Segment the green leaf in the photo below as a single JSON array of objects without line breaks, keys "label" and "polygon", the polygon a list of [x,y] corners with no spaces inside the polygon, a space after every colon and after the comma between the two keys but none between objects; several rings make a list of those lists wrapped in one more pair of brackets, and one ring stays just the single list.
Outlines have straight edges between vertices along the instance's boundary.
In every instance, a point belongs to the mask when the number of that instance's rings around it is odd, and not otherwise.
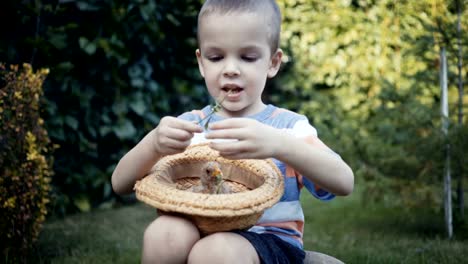
[{"label": "green leaf", "polygon": [[151,125],[153,126],[159,123],[160,119],[160,117],[151,112],[148,111],[144,113],[146,114],[144,115],[147,120],[149,120]]},{"label": "green leaf", "polygon": [[78,123],[77,119],[72,116],[66,116],[65,119],[65,124],[66,124],[70,127],[76,130],[78,127],[79,121]]},{"label": "green leaf", "polygon": [[73,69],[74,67],[74,65],[69,61],[64,61],[66,62],[62,62],[57,65],[57,69],[58,68],[65,71],[69,71]]},{"label": "green leaf", "polygon": [[212,115],[210,115],[208,119],[206,121],[204,125],[205,130],[208,130],[208,127],[212,117]]},{"label": "green leaf", "polygon": [[147,110],[146,106],[143,101],[139,100],[137,101],[131,102],[130,107],[132,110],[140,116],[144,116],[143,115],[146,111]]},{"label": "green leaf", "polygon": [[147,83],[148,90],[155,93],[156,92],[159,90],[159,87],[158,83],[152,80]]},{"label": "green leaf", "polygon": [[169,14],[166,14],[166,18],[172,23],[176,26],[180,26],[180,23],[178,19],[174,17],[171,13],[167,13]]},{"label": "green leaf", "polygon": [[120,115],[125,114],[128,112],[128,108],[126,102],[124,101],[117,101],[119,102],[114,102],[112,109],[116,115]]},{"label": "green leaf", "polygon": [[88,55],[92,55],[96,52],[96,48],[97,48],[95,44],[94,43],[89,41],[88,39],[84,37],[80,37],[79,40],[79,44],[81,49],[85,51]]},{"label": "green leaf", "polygon": [[87,129],[90,134],[92,137],[92,138],[96,138],[97,137],[97,133],[95,128],[92,126],[88,126],[88,129]]},{"label": "green leaf", "polygon": [[99,134],[103,137],[110,133],[113,130],[112,127],[108,126],[101,126],[99,129]]},{"label": "green leaf", "polygon": [[132,79],[131,80],[131,85],[134,87],[139,88],[143,88],[145,83],[143,79],[141,78],[134,78]]},{"label": "green leaf", "polygon": [[61,49],[63,49],[67,47],[66,35],[64,34],[50,34],[49,38],[49,42],[56,48],[60,50]]},{"label": "green leaf", "polygon": [[81,212],[86,212],[90,211],[91,207],[91,205],[88,197],[84,196],[78,196],[73,200],[73,204],[77,207],[78,207]]},{"label": "green leaf", "polygon": [[112,193],[112,188],[111,184],[107,181],[108,182],[104,183],[103,194],[104,197],[110,197]]},{"label": "green leaf", "polygon": [[117,127],[114,127],[113,130],[116,135],[121,139],[129,139],[135,136],[136,134],[136,130],[131,121],[127,120],[125,120],[124,123]]},{"label": "green leaf", "polygon": [[77,4],[78,8],[82,11],[98,11],[99,9],[99,7],[95,5],[90,4],[89,1],[78,1]]}]

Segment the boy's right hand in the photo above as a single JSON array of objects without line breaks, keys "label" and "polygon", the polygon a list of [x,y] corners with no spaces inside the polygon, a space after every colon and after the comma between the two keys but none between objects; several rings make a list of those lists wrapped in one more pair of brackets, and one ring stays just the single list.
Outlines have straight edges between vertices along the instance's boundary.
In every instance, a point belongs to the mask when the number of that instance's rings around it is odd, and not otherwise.
[{"label": "boy's right hand", "polygon": [[199,125],[195,123],[188,121],[183,120],[173,117],[167,116],[162,118],[158,126],[155,128],[153,138],[153,144],[155,151],[161,155],[161,156],[174,154],[182,152],[190,145],[191,138],[194,136],[194,133],[199,133],[203,132],[203,128]]}]

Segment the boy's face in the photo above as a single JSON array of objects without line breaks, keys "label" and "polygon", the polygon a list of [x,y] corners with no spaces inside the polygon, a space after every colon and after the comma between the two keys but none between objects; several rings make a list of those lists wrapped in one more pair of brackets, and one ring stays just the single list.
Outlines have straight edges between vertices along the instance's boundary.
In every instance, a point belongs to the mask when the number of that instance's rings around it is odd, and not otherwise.
[{"label": "boy's face", "polygon": [[264,107],[261,97],[267,79],[275,76],[280,66],[282,53],[280,49],[271,55],[268,27],[264,16],[252,13],[233,13],[228,15],[210,14],[202,18],[199,27],[199,48],[196,53],[200,71],[205,80],[210,95],[219,101],[224,98],[220,115],[227,117],[235,117],[248,116],[262,111]]}]

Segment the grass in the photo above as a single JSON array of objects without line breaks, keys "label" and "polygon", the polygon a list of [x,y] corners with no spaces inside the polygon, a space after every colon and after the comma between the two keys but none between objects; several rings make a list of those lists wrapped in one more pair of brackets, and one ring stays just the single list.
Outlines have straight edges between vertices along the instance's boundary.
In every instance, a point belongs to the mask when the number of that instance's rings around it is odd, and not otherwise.
[{"label": "grass", "polygon": [[[304,243],[306,249],[322,252],[336,257],[348,263],[468,263],[468,243],[463,240],[448,240],[444,238],[443,219],[422,213],[416,217],[397,209],[387,208],[383,206],[365,206],[361,201],[359,191],[349,197],[336,199],[326,203],[318,201],[304,192],[303,201],[306,220]],[[105,209],[87,213],[69,216],[63,219],[52,219],[47,221],[41,234],[36,249],[34,263],[140,263],[141,242],[144,229],[156,215],[155,210],[147,205],[139,204],[112,209]]]},{"label": "grass", "polygon": [[329,203],[319,202],[308,195],[303,198],[306,221],[304,240],[305,248],[325,253],[336,257],[347,263],[468,263],[468,245],[466,240],[449,240],[445,239],[443,220],[442,216],[430,215],[426,212],[406,212],[396,208],[387,208],[381,205],[364,205],[360,196],[358,195],[347,198],[339,198]]},{"label": "grass", "polygon": [[140,263],[141,241],[145,227],[157,215],[154,209],[140,203],[133,206],[127,206],[115,209],[107,209],[86,213],[69,216],[64,219],[56,219],[47,221],[39,238],[35,254],[37,263]]}]

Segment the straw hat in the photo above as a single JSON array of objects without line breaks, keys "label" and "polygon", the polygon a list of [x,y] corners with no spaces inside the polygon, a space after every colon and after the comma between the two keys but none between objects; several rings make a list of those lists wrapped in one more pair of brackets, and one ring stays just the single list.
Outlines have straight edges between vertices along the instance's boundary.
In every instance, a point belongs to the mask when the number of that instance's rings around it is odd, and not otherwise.
[{"label": "straw hat", "polygon": [[[188,147],[183,153],[167,156],[158,161],[147,176],[137,182],[134,188],[138,199],[156,208],[163,214],[175,214],[188,218],[198,227],[202,234],[239,229],[246,229],[254,225],[262,215],[263,211],[278,202],[284,191],[284,184],[282,174],[271,160],[231,160],[223,158],[205,143]],[[232,193],[224,194],[210,194],[193,192],[189,190],[193,185],[198,185],[203,166],[210,161],[218,162],[223,173],[223,179],[229,186]]]}]

